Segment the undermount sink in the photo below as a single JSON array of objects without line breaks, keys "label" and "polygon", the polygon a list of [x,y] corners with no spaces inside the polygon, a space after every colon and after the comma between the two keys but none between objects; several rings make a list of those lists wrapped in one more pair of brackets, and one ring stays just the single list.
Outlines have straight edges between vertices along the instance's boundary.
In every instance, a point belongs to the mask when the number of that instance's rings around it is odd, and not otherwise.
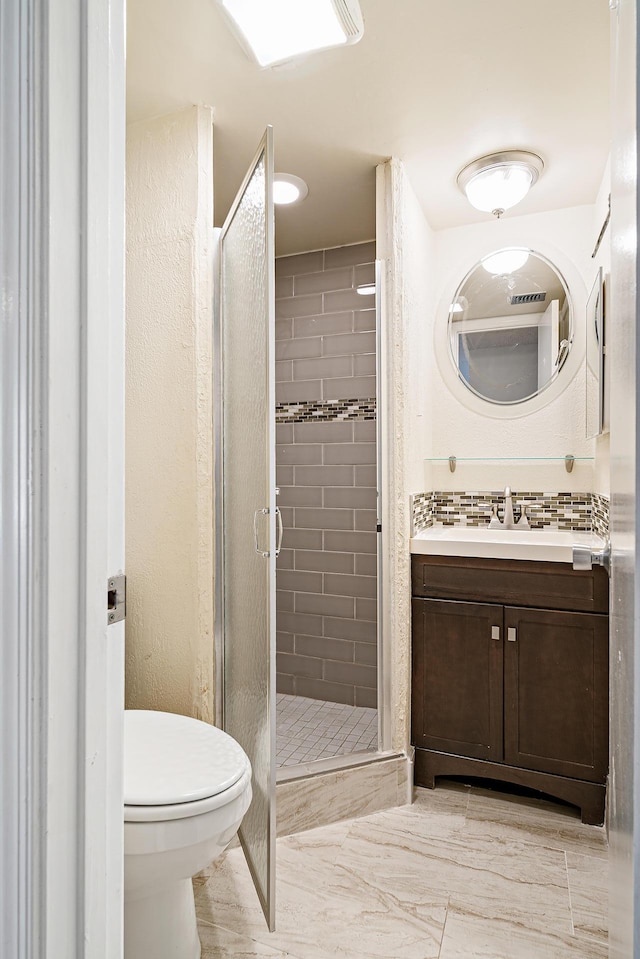
[{"label": "undermount sink", "polygon": [[487,527],[433,526],[415,534],[411,541],[411,552],[417,554],[481,557],[571,563],[574,545],[586,546],[595,551],[603,548],[604,540],[590,533],[581,533],[551,529],[538,530],[524,529],[491,529]]}]

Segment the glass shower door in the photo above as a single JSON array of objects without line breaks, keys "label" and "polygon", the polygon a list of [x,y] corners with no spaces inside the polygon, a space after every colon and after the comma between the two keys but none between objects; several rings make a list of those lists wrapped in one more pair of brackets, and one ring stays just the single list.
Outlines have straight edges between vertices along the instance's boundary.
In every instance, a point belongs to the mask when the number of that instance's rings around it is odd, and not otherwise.
[{"label": "glass shower door", "polygon": [[269,127],[229,214],[220,236],[220,347],[222,368],[222,432],[221,469],[217,474],[222,487],[221,543],[222,612],[223,658],[223,724],[226,731],[241,744],[253,764],[253,800],[238,833],[270,930],[275,923],[275,560],[276,556],[274,339],[275,333],[273,175],[273,130]]}]

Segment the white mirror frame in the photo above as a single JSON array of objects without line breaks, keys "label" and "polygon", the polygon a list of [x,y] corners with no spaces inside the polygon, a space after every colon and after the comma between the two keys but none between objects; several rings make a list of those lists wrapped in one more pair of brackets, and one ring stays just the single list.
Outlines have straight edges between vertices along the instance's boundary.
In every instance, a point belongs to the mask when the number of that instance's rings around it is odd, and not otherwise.
[{"label": "white mirror frame", "polygon": [[[577,267],[564,253],[538,236],[508,235],[505,230],[504,243],[488,244],[485,236],[472,244],[445,283],[444,292],[440,299],[434,324],[434,350],[439,371],[448,389],[459,402],[477,414],[495,419],[516,419],[532,414],[548,405],[560,396],[577,375],[584,374],[585,346],[585,328],[579,319],[585,315],[587,293],[586,284]],[[494,252],[511,247],[522,247],[539,254],[558,270],[566,284],[572,311],[573,342],[567,358],[558,374],[547,387],[535,396],[518,404],[498,405],[475,394],[465,385],[454,365],[449,344],[449,319],[450,307],[461,283],[483,258]]]}]

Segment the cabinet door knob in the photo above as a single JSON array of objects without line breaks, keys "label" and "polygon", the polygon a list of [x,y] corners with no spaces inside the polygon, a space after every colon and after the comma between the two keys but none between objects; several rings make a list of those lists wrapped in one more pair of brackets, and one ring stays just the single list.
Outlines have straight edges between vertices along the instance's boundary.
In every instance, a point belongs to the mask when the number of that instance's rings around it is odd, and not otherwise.
[{"label": "cabinet door knob", "polygon": [[515,627],[508,627],[507,632],[507,640],[510,642],[516,642],[517,636],[517,631]]},{"label": "cabinet door knob", "polygon": [[500,627],[498,626],[492,626],[491,629],[491,639],[494,640],[500,640]]}]

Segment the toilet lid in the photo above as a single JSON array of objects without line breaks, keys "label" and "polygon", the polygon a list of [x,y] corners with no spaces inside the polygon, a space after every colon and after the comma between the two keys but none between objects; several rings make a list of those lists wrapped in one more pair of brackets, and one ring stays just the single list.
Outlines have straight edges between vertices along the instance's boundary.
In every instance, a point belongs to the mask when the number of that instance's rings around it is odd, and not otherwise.
[{"label": "toilet lid", "polygon": [[249,760],[239,744],[223,731],[204,722],[176,714],[144,710],[126,710],[124,722],[124,804],[129,805],[165,805],[195,801],[214,796],[228,789],[237,782],[249,767]]}]

